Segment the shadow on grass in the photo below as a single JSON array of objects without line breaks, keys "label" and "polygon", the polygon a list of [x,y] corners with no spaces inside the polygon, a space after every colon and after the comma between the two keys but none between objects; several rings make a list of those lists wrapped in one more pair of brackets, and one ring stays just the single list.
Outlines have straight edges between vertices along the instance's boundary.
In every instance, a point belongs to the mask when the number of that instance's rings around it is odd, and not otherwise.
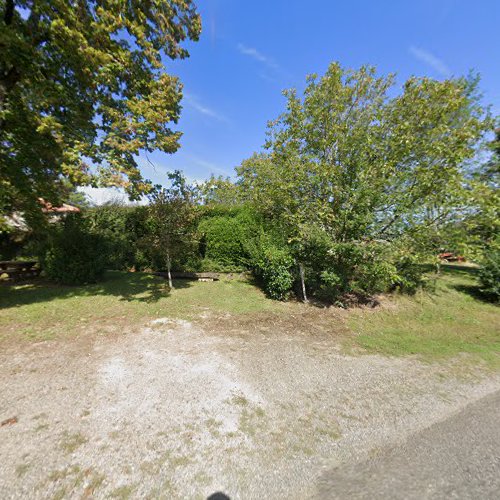
[{"label": "shadow on grass", "polygon": [[495,304],[494,298],[482,292],[478,280],[478,276],[480,268],[475,266],[466,266],[458,264],[445,264],[441,266],[441,275],[444,277],[451,278],[446,285],[449,288],[468,295],[476,300],[486,303],[491,303]]},{"label": "shadow on grass", "polygon": [[487,303],[495,304],[495,300],[490,296],[482,292],[479,285],[455,284],[450,287],[458,291],[466,294],[479,301]]},{"label": "shadow on grass", "polygon": [[[4,283],[0,288],[0,308],[15,307],[38,302],[43,302],[66,298],[98,296],[114,296],[123,301],[153,303],[170,295],[170,291],[167,282],[162,278],[143,273],[132,273],[113,271],[108,271],[103,281],[99,283],[79,286],[72,286],[58,285],[48,282],[42,278],[37,278],[30,282],[9,285]],[[192,285],[188,280],[174,280],[174,288],[186,288]]]}]

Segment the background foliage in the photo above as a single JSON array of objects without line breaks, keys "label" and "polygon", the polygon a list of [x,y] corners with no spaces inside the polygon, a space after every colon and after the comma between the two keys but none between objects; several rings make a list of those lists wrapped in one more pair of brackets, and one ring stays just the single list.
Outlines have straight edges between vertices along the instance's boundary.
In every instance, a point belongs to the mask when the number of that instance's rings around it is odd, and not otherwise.
[{"label": "background foliage", "polygon": [[181,132],[174,132],[170,126],[179,119],[182,87],[178,78],[167,74],[161,58],[185,58],[188,54],[181,44],[187,39],[198,40],[202,23],[191,0],[152,0],[137,2],[86,0],[71,3],[64,0],[0,0],[0,215],[21,209],[31,225],[36,225],[41,213],[37,198],[42,197],[55,204],[61,201],[65,183],[121,186],[133,197],[151,188],[142,177],[135,159],[139,152],[158,150],[173,154],[178,148]]},{"label": "background foliage", "polygon": [[[255,154],[238,166],[236,180],[212,177],[201,185],[190,185],[180,171],[169,173],[167,185],[151,187],[148,206],[124,206],[113,204],[83,209],[83,218],[68,218],[61,228],[50,232],[50,245],[44,250],[46,271],[53,279],[66,282],[98,279],[101,268],[136,270],[237,271],[251,270],[268,295],[282,301],[296,291],[297,296],[311,295],[322,301],[343,305],[365,300],[378,293],[393,290],[412,294],[425,284],[423,264],[437,264],[440,251],[459,252],[478,260],[487,256],[481,277],[485,294],[497,295],[497,238],[500,222],[498,197],[500,136],[481,149],[494,121],[480,102],[477,77],[455,78],[439,81],[426,78],[409,78],[399,93],[393,91],[394,76],[379,76],[371,66],[349,71],[334,62],[323,77],[310,76],[302,97],[294,89],[285,92],[287,103],[284,113],[269,125],[266,153]],[[72,247],[64,239],[64,234],[79,241],[86,235],[99,252],[95,276],[78,265],[72,278],[66,269]],[[91,252],[91,246],[82,244],[76,260],[83,263]]]},{"label": "background foliage", "polygon": [[51,280],[57,283],[71,285],[77,285],[96,282],[101,279],[107,266],[107,254],[108,246],[105,239],[89,230],[87,223],[77,214],[66,217],[62,224],[52,227],[45,243],[42,248],[41,264],[45,274]]}]

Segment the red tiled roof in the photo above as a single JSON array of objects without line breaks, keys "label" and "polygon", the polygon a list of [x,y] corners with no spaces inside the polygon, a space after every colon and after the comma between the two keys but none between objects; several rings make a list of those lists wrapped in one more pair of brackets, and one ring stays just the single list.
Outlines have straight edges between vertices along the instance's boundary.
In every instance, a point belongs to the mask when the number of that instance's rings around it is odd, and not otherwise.
[{"label": "red tiled roof", "polygon": [[80,212],[80,208],[67,204],[63,203],[60,207],[54,207],[51,203],[46,201],[42,198],[39,198],[39,201],[42,206],[42,211],[46,213],[67,213],[71,212],[76,213]]}]

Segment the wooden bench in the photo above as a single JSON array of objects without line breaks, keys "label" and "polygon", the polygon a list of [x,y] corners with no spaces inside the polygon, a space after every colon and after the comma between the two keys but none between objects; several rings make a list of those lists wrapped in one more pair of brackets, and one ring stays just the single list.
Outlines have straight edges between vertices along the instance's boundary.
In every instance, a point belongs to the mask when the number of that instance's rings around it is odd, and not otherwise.
[{"label": "wooden bench", "polygon": [[4,278],[8,280],[17,280],[35,277],[39,275],[40,269],[36,267],[37,261],[0,261],[0,277]]},{"label": "wooden bench", "polygon": [[[188,280],[209,281],[219,281],[219,273],[209,272],[180,272],[172,271],[171,274],[172,279],[184,279]],[[161,277],[166,278],[169,274],[166,272],[155,272],[154,274]]]}]

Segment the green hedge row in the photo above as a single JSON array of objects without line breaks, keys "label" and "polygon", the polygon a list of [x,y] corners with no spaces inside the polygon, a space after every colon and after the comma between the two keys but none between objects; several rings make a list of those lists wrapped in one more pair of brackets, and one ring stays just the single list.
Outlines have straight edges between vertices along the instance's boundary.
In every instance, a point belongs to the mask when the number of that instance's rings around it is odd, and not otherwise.
[{"label": "green hedge row", "polygon": [[[303,236],[299,244],[292,244],[284,238],[283,231],[272,227],[249,207],[227,208],[194,207],[196,213],[190,242],[173,257],[173,269],[191,271],[234,271],[251,270],[270,298],[285,300],[295,290],[300,290],[298,267],[299,261],[305,270],[305,280],[308,293],[324,301],[342,304],[345,297],[360,297],[396,288],[409,292],[415,291],[422,283],[422,270],[411,253],[384,243],[338,243],[331,240],[323,231],[317,230]],[[116,205],[107,205],[86,210],[83,215],[71,215],[63,222],[53,227],[41,250],[43,267],[48,277],[59,283],[74,284],[93,282],[100,279],[105,269],[165,270],[165,264],[160,253],[148,242],[148,207],[127,207]]]}]

